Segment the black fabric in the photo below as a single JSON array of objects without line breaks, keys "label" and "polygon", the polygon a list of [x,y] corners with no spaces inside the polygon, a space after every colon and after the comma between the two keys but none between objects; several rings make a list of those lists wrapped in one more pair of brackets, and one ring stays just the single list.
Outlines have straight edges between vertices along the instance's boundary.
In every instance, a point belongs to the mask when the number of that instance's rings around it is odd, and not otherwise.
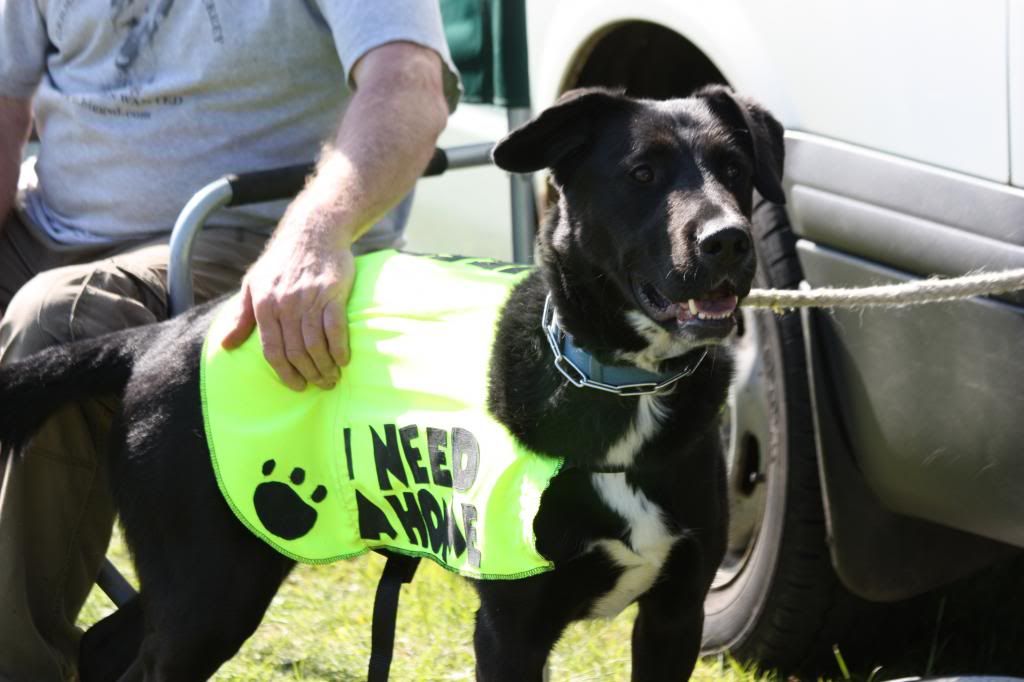
[{"label": "black fabric", "polygon": [[367,678],[367,682],[386,682],[389,677],[390,665],[392,661],[398,603],[402,584],[411,582],[420,560],[413,557],[382,551],[387,558],[386,564],[378,584],[374,604],[371,643],[371,653]]}]

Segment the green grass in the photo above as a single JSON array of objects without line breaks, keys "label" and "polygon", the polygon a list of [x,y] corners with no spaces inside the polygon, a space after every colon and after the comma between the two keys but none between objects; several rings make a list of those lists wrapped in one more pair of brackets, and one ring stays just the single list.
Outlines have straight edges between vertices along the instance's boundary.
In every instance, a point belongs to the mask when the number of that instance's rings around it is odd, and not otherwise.
[{"label": "green grass", "polygon": [[[384,562],[383,557],[373,555],[320,567],[298,565],[275,598],[260,628],[214,678],[219,681],[250,682],[310,681],[351,682],[364,679],[370,648],[370,631],[373,596]],[[1024,640],[1024,594],[1007,595],[1000,586],[1008,582],[991,572],[978,575],[967,588],[922,610],[924,637],[884,668],[850,670],[838,649],[828,677],[807,678],[807,682],[847,681],[868,682],[919,674],[981,673],[1022,675],[1024,667],[1017,663],[993,665],[995,659],[1018,661]],[[472,630],[477,599],[471,585],[428,561],[422,561],[414,582],[402,589],[391,678],[396,681],[473,680]],[[636,608],[629,608],[612,621],[591,621],[573,624],[556,647],[549,663],[554,682],[630,679],[630,631]],[[731,682],[799,682],[794,678],[784,679],[771,672],[763,673],[725,657],[701,661],[693,680]],[[113,606],[98,589],[94,589],[79,620],[84,628],[112,611]],[[125,547],[117,534],[110,551],[118,567],[134,581]],[[1012,577],[1019,575],[1024,566],[1024,560],[997,569]],[[969,640],[962,635],[966,631],[982,633]],[[1007,630],[1007,622],[1018,624]]]},{"label": "green grass", "polygon": [[[236,657],[222,668],[214,678],[219,681],[274,682],[289,680],[342,682],[364,680],[369,653],[372,603],[376,582],[384,563],[381,557],[374,555],[355,560],[325,566],[298,566],[274,600],[261,626]],[[392,678],[395,682],[409,680],[473,680],[474,662],[471,641],[477,598],[471,586],[429,561],[423,561],[412,584],[403,588],[399,610]],[[611,621],[593,621],[574,624],[558,644],[550,660],[552,681],[626,680],[630,675],[630,633],[635,606]],[[746,682],[776,679],[725,660],[703,660],[692,679]],[[95,588],[79,620],[85,627],[113,610],[106,597]],[[127,572],[131,566],[120,540],[115,538],[111,553],[120,570]]]}]

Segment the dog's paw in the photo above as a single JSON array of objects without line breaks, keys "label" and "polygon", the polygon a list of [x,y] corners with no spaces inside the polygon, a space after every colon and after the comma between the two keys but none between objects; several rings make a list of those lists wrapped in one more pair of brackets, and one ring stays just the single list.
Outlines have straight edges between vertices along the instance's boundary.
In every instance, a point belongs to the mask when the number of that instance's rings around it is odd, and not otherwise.
[{"label": "dog's paw", "polygon": [[[305,471],[297,466],[290,474],[290,483],[278,481],[266,481],[257,486],[253,500],[257,515],[266,530],[278,537],[288,540],[293,540],[304,536],[311,531],[316,522],[318,514],[315,508],[304,501],[295,488],[305,483]],[[324,485],[317,485],[309,498],[315,505],[326,499],[327,491]],[[262,470],[264,477],[269,477],[274,471],[276,464],[275,460],[269,459],[263,465]]]}]

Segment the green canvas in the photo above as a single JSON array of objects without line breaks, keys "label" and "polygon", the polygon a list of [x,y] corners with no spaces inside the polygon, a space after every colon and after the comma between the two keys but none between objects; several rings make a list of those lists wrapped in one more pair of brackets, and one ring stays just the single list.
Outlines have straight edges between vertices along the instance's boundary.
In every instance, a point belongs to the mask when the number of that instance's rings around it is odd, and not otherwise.
[{"label": "green canvas", "polygon": [[453,59],[461,72],[464,90],[464,102],[492,104],[512,108],[526,108],[530,106],[525,6],[525,0],[439,0],[446,33]]}]

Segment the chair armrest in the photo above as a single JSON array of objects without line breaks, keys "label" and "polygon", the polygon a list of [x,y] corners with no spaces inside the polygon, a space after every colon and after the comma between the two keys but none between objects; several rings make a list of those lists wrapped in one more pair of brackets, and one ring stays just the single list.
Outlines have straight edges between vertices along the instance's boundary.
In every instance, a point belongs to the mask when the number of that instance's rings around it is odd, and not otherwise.
[{"label": "chair armrest", "polygon": [[[298,194],[302,189],[307,179],[315,169],[315,163],[302,164],[246,173],[228,175],[224,177],[231,190],[231,197],[224,206],[238,206],[290,198]],[[424,172],[424,177],[443,174],[448,168],[448,156],[444,149],[437,148]]]},{"label": "chair armrest", "polygon": [[[168,266],[168,307],[170,316],[176,316],[193,306],[194,298],[191,277],[191,256],[195,239],[211,213],[223,207],[238,206],[290,198],[297,195],[316,166],[312,163],[225,176],[207,185],[193,196],[179,214],[170,238],[170,254]],[[423,175],[434,176],[444,173],[449,167],[448,155],[444,149],[436,149]]]}]

